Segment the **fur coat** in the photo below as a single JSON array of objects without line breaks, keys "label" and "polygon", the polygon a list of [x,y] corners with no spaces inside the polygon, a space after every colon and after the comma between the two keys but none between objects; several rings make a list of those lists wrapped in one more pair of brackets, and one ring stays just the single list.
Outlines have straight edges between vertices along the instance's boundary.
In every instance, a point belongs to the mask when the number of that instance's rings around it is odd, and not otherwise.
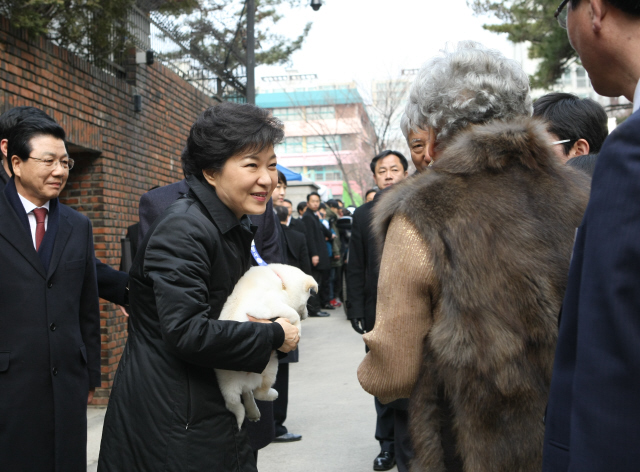
[{"label": "fur coat", "polygon": [[[383,241],[392,219],[401,216],[414,227],[428,250],[429,262],[423,275],[433,281],[426,290],[430,299],[429,328],[422,345],[419,373],[411,396],[410,425],[415,455],[412,471],[436,472],[460,470],[467,472],[538,472],[541,468],[545,408],[550,383],[557,333],[557,319],[565,290],[574,235],[588,202],[589,181],[585,175],[561,164],[552,153],[544,123],[528,118],[471,126],[457,136],[428,171],[393,188],[377,205],[374,225]],[[399,336],[397,331],[389,331],[389,337]]]}]

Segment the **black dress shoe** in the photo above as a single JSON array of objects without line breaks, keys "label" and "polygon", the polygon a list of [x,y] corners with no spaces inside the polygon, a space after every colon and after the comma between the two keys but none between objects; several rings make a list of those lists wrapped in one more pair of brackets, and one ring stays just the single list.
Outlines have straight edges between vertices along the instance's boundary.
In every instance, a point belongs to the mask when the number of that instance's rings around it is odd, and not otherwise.
[{"label": "black dress shoe", "polygon": [[313,314],[309,313],[308,316],[313,317],[329,317],[330,315],[331,314],[321,311],[319,313]]},{"label": "black dress shoe", "polygon": [[384,471],[392,469],[396,464],[395,457],[393,453],[383,451],[374,459],[373,468],[374,471]]},{"label": "black dress shoe", "polygon": [[302,436],[300,435],[289,432],[288,432],[284,434],[276,437],[275,438],[273,442],[291,442],[298,441],[302,439]]},{"label": "black dress shoe", "polygon": [[322,306],[323,309],[332,310],[336,309],[333,306],[329,304],[326,304]]}]

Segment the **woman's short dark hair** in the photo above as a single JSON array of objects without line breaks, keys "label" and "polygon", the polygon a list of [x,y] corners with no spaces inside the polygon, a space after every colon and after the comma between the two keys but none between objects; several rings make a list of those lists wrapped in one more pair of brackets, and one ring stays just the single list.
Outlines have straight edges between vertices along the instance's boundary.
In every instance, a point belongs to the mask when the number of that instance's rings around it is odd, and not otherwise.
[{"label": "woman's short dark hair", "polygon": [[281,183],[285,185],[286,186],[288,185],[286,177],[279,169],[278,172],[278,183]]},{"label": "woman's short dark hair", "polygon": [[372,193],[376,194],[377,192],[378,191],[374,189],[370,189],[366,191],[365,196],[365,201],[368,196],[368,195]]},{"label": "woman's short dark hair", "polygon": [[250,150],[260,152],[270,145],[276,145],[281,142],[284,136],[283,125],[281,121],[270,115],[268,111],[251,104],[240,104],[229,102],[223,102],[204,111],[197,119],[191,128],[185,149],[182,154],[182,164],[185,174],[201,177],[203,170],[210,169],[216,171],[220,171],[228,159],[239,152]]}]

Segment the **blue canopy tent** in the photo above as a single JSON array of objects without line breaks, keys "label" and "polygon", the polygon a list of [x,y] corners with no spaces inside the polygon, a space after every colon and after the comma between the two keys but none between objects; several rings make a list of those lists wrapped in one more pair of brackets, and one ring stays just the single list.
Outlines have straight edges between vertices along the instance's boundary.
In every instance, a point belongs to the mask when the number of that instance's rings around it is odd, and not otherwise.
[{"label": "blue canopy tent", "polygon": [[291,170],[279,164],[277,164],[277,169],[283,173],[287,180],[288,181],[302,181],[302,175]]}]

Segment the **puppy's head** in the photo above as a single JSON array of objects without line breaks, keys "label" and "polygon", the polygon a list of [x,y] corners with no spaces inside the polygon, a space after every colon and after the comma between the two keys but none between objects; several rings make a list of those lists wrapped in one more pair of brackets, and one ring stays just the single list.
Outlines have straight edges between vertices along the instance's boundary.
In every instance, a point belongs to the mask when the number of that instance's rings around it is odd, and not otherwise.
[{"label": "puppy's head", "polygon": [[308,315],[306,305],[312,290],[318,292],[318,284],[313,278],[297,268],[289,265],[279,264],[270,264],[269,267],[282,279],[283,289],[287,294],[289,301],[289,305],[297,311],[301,319],[305,319]]}]

